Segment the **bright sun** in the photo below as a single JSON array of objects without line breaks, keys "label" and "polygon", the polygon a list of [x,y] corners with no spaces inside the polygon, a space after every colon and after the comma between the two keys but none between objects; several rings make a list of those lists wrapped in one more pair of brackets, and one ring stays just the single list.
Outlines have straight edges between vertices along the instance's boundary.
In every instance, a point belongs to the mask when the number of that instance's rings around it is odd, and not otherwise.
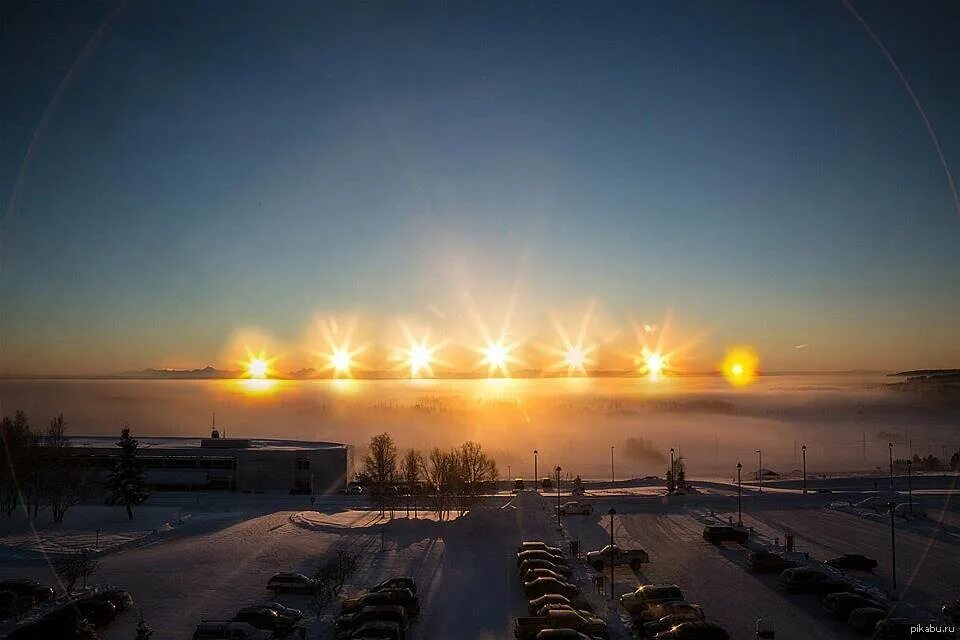
[{"label": "bright sun", "polygon": [[335,350],[331,355],[331,364],[335,371],[339,373],[346,373],[350,370],[352,358],[350,352],[345,349],[341,348]]},{"label": "bright sun", "polygon": [[644,360],[647,372],[651,377],[655,377],[661,374],[664,368],[664,358],[658,353],[652,352],[645,355]]},{"label": "bright sun", "polygon": [[409,363],[411,376],[416,376],[422,371],[429,371],[432,358],[431,350],[423,344],[415,344],[410,348],[409,357]]},{"label": "bright sun", "polygon": [[253,358],[248,364],[247,369],[248,375],[252,378],[257,378],[259,379],[266,378],[269,370],[268,364],[266,360],[262,358]]},{"label": "bright sun", "polygon": [[583,369],[586,361],[586,354],[582,349],[575,347],[571,347],[566,351],[565,358],[565,362],[567,366],[576,369]]},{"label": "bright sun", "polygon": [[728,350],[720,369],[731,386],[740,387],[746,386],[753,382],[757,374],[759,359],[755,352],[749,347],[736,347]]}]

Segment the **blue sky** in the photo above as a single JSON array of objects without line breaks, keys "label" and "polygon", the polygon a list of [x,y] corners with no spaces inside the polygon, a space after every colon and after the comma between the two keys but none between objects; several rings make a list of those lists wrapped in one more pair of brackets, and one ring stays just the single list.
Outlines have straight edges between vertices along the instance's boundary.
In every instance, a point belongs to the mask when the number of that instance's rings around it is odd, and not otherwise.
[{"label": "blue sky", "polygon": [[[282,344],[299,344],[314,313],[360,313],[373,333],[405,316],[425,325],[441,321],[427,307],[442,309],[446,323],[464,323],[463,296],[468,293],[493,322],[512,291],[518,292],[518,320],[528,333],[549,330],[546,313],[596,300],[611,325],[672,315],[677,323],[704,337],[697,348],[706,363],[733,342],[754,344],[768,369],[957,366],[960,357],[960,222],[943,170],[911,99],[874,43],[840,3],[447,3],[444,7],[392,3],[163,3],[35,5],[10,9],[3,24],[0,177],[5,212],[0,248],[0,340],[3,372],[103,372],[145,367],[219,364],[236,329],[253,326]],[[896,59],[925,108],[952,168],[960,160],[960,51],[955,36],[960,10],[949,2],[855,4]],[[28,147],[36,139],[16,198],[9,205]],[[79,52],[99,28],[101,32],[77,65]]]}]

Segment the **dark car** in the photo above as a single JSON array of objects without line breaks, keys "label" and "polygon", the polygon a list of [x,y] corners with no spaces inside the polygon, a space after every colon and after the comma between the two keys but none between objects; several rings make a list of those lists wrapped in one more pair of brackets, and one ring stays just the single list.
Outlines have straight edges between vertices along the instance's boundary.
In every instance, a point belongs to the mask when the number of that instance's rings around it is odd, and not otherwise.
[{"label": "dark car", "polygon": [[274,575],[269,579],[266,588],[276,593],[313,593],[317,588],[317,581],[300,573],[286,572],[282,572]]},{"label": "dark car", "polygon": [[569,598],[563,595],[552,593],[548,593],[539,597],[529,600],[528,609],[530,615],[538,615],[544,606],[557,605],[569,606],[571,609],[592,612],[593,608],[587,601],[577,597]]},{"label": "dark car", "polygon": [[691,621],[702,620],[703,617],[695,612],[689,611],[690,612],[676,613],[661,617],[660,619],[645,623],[640,627],[643,637],[653,638],[658,633],[669,630],[680,624]]},{"label": "dark car", "polygon": [[658,640],[729,640],[729,634],[721,627],[715,623],[704,621],[689,621],[680,624],[667,631],[661,632],[653,637]]},{"label": "dark car", "polygon": [[278,614],[299,620],[303,618],[303,612],[299,609],[288,607],[279,603],[271,602],[265,605],[278,613]]},{"label": "dark car", "polygon": [[821,604],[822,608],[836,618],[840,620],[847,620],[851,612],[855,609],[867,607],[881,608],[885,605],[877,601],[856,593],[848,592],[836,592],[827,594],[824,598]]},{"label": "dark car", "polygon": [[411,617],[418,615],[420,610],[418,598],[408,589],[390,589],[373,593],[369,593],[355,598],[344,600],[341,607],[341,615],[358,611],[367,606],[401,605]]},{"label": "dark car", "polygon": [[132,607],[134,603],[130,593],[120,589],[106,589],[98,592],[90,597],[90,599],[107,601],[113,604],[118,612],[124,611]]},{"label": "dark car", "polygon": [[877,560],[868,557],[860,554],[846,554],[826,561],[826,564],[840,570],[852,570],[871,571],[878,566]]},{"label": "dark car", "polygon": [[719,544],[725,542],[733,542],[741,544],[746,544],[749,539],[749,531],[745,529],[737,527],[725,525],[708,525],[704,527],[703,534],[704,539],[714,544]]},{"label": "dark car", "polygon": [[338,617],[335,623],[335,628],[339,637],[344,634],[351,635],[355,629],[367,622],[380,621],[394,622],[404,631],[408,625],[408,616],[405,609],[399,605],[387,605],[385,606],[367,606],[355,612],[344,614]]},{"label": "dark car", "polygon": [[952,624],[956,624],[960,623],[960,599],[958,599],[944,604],[941,609],[941,614],[944,620],[945,620]]},{"label": "dark car", "polygon": [[0,592],[7,591],[14,592],[19,598],[29,597],[38,602],[42,602],[52,598],[54,594],[54,590],[50,587],[43,585],[36,581],[28,579],[7,579],[0,582]]},{"label": "dark car", "polygon": [[780,587],[786,591],[798,593],[813,593],[822,595],[835,592],[851,592],[851,584],[842,577],[825,570],[814,567],[797,567],[784,570],[780,576],[779,581]]},{"label": "dark car", "polygon": [[538,549],[533,549],[520,552],[517,555],[517,566],[519,567],[525,560],[546,560],[559,565],[565,565],[566,561],[563,556],[549,551]]},{"label": "dark car", "polygon": [[549,560],[541,559],[527,559],[522,562],[519,567],[519,571],[520,575],[524,575],[527,571],[535,569],[547,569],[564,576],[570,576],[573,572],[568,566],[555,563]]},{"label": "dark car", "polygon": [[85,619],[97,626],[103,626],[108,624],[116,618],[118,611],[117,607],[110,600],[96,596],[85,598],[71,603]]},{"label": "dark car", "polygon": [[901,617],[885,617],[877,622],[872,637],[875,640],[906,640],[911,637],[911,628],[914,624],[909,619]]},{"label": "dark car", "polygon": [[847,623],[855,632],[865,635],[871,634],[875,629],[877,622],[886,617],[887,613],[885,609],[876,607],[862,607],[853,609],[850,613],[847,619]]},{"label": "dark car", "polygon": [[369,592],[377,592],[390,589],[409,589],[415,596],[417,593],[417,588],[415,580],[411,577],[407,576],[400,576],[385,580],[370,588]]},{"label": "dark car", "polygon": [[772,552],[764,550],[758,550],[748,553],[747,560],[747,567],[753,571],[759,573],[781,572],[785,569],[796,566],[796,562],[785,559],[782,555]]},{"label": "dark car", "polygon": [[282,638],[290,634],[296,626],[300,618],[280,614],[275,609],[265,605],[258,605],[241,608],[232,619],[236,622],[245,622],[258,629],[271,631],[276,636]]},{"label": "dark car", "polygon": [[373,621],[362,624],[349,638],[355,639],[374,640],[404,640],[405,636],[404,630],[399,627],[396,623],[385,621]]},{"label": "dark car", "polygon": [[541,577],[523,584],[524,591],[528,599],[533,599],[548,594],[557,594],[562,595],[568,598],[573,598],[579,595],[579,588],[572,584],[564,581],[560,581],[553,578]]}]

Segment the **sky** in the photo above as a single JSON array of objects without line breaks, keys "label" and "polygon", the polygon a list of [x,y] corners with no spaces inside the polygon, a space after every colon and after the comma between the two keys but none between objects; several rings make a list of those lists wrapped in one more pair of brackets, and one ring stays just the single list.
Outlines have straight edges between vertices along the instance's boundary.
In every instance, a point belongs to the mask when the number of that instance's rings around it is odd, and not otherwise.
[{"label": "sky", "polygon": [[[671,324],[670,347],[689,342],[688,367],[710,367],[730,344],[752,345],[766,370],[892,369],[960,366],[960,216],[935,147],[914,102],[878,46],[841,2],[474,3],[134,2],[5,3],[0,22],[0,374],[105,373],[153,367],[229,366],[242,345],[283,354],[280,369],[311,365],[317,324],[354,318],[365,341],[381,346],[396,341],[400,322],[457,346],[478,338],[478,323],[498,329],[512,304],[508,335],[528,346],[557,341],[551,316],[573,327],[591,303],[597,310],[589,334],[611,353],[634,349],[632,323]],[[948,168],[960,173],[960,5],[935,1],[854,3],[907,78],[939,140]]]}]

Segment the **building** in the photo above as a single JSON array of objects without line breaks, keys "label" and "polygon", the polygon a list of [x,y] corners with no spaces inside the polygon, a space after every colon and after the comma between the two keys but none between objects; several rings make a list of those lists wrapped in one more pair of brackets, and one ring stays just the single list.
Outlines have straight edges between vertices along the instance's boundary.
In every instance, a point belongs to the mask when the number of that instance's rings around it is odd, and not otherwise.
[{"label": "building", "polygon": [[[138,438],[137,458],[152,491],[184,491],[213,490],[248,493],[273,492],[322,494],[340,491],[346,487],[353,465],[353,447],[340,443],[284,440],[223,438],[215,430],[212,438],[150,437]],[[75,436],[70,438],[74,455],[87,458],[98,471],[99,480],[104,480],[120,454],[115,437],[95,436]]]}]

